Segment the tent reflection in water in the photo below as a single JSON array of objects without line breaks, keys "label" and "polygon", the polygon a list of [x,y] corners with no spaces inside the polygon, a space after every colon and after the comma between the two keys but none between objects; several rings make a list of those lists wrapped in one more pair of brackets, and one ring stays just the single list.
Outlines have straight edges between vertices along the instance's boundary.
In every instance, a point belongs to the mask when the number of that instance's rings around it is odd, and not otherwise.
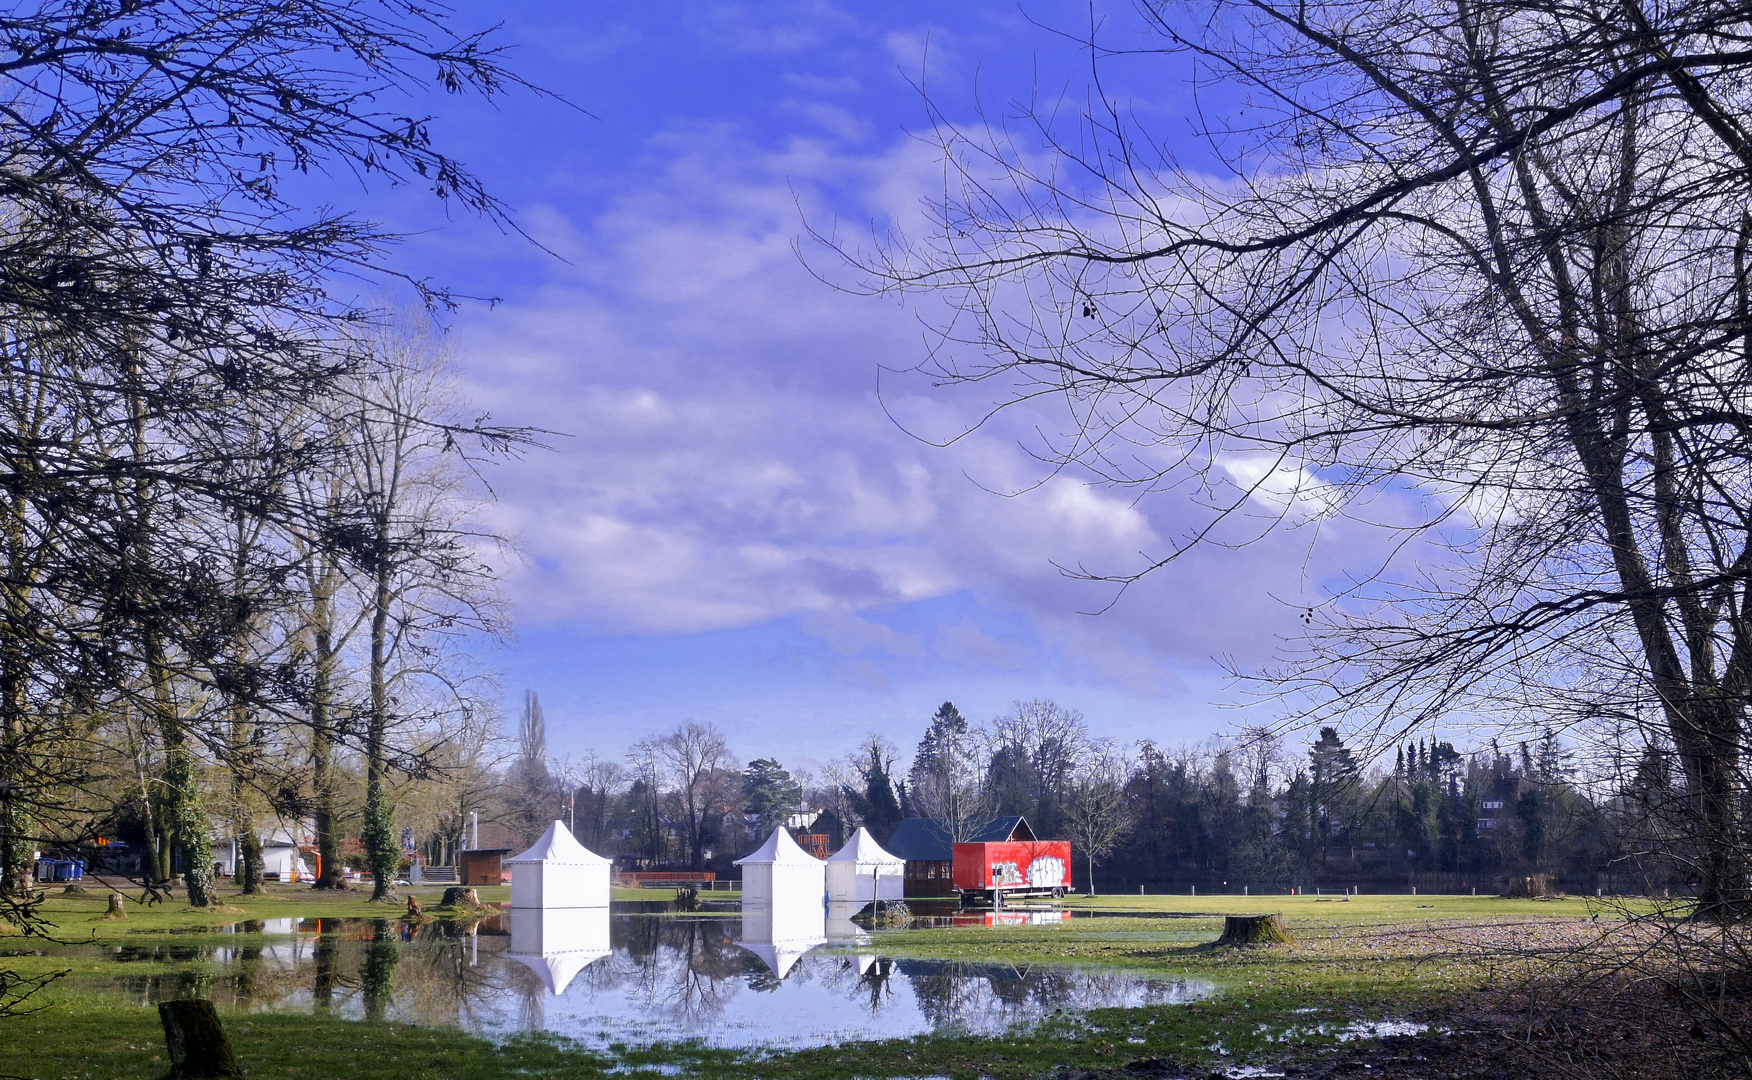
[{"label": "tent reflection in water", "polygon": [[549,994],[559,996],[581,969],[599,959],[611,955],[609,909],[605,907],[587,908],[513,908],[510,913],[511,943],[505,955],[528,967],[541,978]]},{"label": "tent reflection in water", "polygon": [[776,907],[771,904],[749,905],[745,900],[742,915],[742,937],[735,943],[759,957],[778,978],[783,979],[802,956],[826,941],[824,911],[818,900],[812,911],[796,907]]},{"label": "tent reflection in water", "polygon": [[757,955],[782,980],[800,956],[825,940],[826,903],[825,864],[803,850],[785,829],[778,828],[759,849],[735,863],[742,868],[742,939],[737,943]]},{"label": "tent reflection in water", "polygon": [[504,861],[512,873],[511,943],[507,955],[537,972],[550,994],[559,995],[583,967],[611,953],[608,904],[611,861],[582,847],[562,823],[556,820],[529,849]]},{"label": "tent reflection in water", "polygon": [[860,950],[870,946],[872,939],[870,932],[851,920],[868,907],[868,903],[834,901],[829,903],[824,929],[826,940],[842,951],[847,948],[860,948],[849,958],[860,977],[865,975],[878,958],[875,953]]},{"label": "tent reflection in water", "polygon": [[875,901],[900,901],[904,898],[905,861],[883,849],[866,828],[860,827],[840,851],[829,857],[825,864],[825,880],[830,901],[865,904]]}]

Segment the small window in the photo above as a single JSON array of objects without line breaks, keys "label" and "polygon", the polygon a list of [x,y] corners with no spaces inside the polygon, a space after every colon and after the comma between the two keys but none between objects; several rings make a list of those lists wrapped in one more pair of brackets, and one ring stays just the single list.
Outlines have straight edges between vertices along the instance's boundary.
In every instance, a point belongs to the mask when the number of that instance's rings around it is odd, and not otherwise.
[{"label": "small window", "polygon": [[1483,809],[1490,810],[1498,810],[1504,808],[1504,802],[1501,800],[1485,800],[1482,805]]}]

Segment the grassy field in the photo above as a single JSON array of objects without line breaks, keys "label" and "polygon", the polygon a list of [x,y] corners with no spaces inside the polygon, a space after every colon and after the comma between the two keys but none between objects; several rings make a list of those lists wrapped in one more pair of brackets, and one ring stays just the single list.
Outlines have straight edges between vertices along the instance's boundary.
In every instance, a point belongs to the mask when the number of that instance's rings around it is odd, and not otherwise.
[{"label": "grassy field", "polygon": [[[417,1074],[439,1078],[581,1077],[628,1073],[822,1078],[943,1075],[962,1080],[1038,1077],[1061,1065],[1099,1066],[1159,1055],[1202,1066],[1241,1062],[1268,1065],[1332,1042],[1346,1024],[1411,1017],[1436,1019],[1451,1002],[1515,974],[1510,955],[1527,947],[1578,947],[1623,911],[1583,900],[1528,901],[1478,897],[1360,896],[1344,902],[1297,897],[1109,897],[1067,900],[1067,907],[1125,914],[1077,918],[1048,927],[973,927],[879,932],[876,950],[885,956],[1020,965],[1075,963],[1211,981],[1222,993],[1204,1002],[1061,1016],[1001,1038],[938,1035],[785,1053],[734,1053],[675,1043],[597,1054],[555,1039],[522,1037],[499,1045],[447,1028],[424,1028],[299,1012],[234,1012],[226,1017],[248,1076],[314,1080],[367,1080]],[[27,974],[72,971],[35,1000],[48,1007],[30,1016],[0,1021],[0,1072],[62,1080],[154,1080],[167,1070],[156,1012],[136,996],[98,987],[97,977],[116,968],[14,937],[2,965]],[[62,940],[190,945],[229,922],[290,917],[397,917],[404,906],[372,905],[360,894],[324,897],[286,885],[257,898],[227,897],[224,912],[197,912],[178,905],[131,906],[128,922],[102,921],[103,897],[52,899],[47,907]],[[1296,944],[1231,950],[1212,946],[1225,914],[1283,911]],[[151,974],[179,969],[168,955],[128,970]],[[616,899],[666,899],[665,890],[617,892]],[[412,890],[430,907],[441,889]],[[482,889],[482,900],[499,900],[507,890]],[[259,936],[225,934],[229,946]]]},{"label": "grassy field", "polygon": [[[438,905],[445,889],[441,884],[397,888],[398,900],[371,903],[369,887],[336,893],[312,891],[307,885],[268,883],[263,894],[247,896],[222,888],[218,907],[198,910],[174,899],[151,905],[139,902],[139,889],[124,889],[126,921],[105,920],[110,889],[92,887],[85,896],[71,897],[49,892],[44,911],[55,925],[58,937],[109,939],[143,930],[176,931],[240,921],[284,918],[399,917],[405,912],[407,896],[416,897],[424,909]],[[673,889],[611,889],[613,901],[666,901],[673,898]],[[485,905],[510,902],[510,886],[476,887],[477,895]],[[707,899],[717,901],[740,901],[740,893],[722,891],[704,894]],[[0,938],[17,932],[0,920]]]}]

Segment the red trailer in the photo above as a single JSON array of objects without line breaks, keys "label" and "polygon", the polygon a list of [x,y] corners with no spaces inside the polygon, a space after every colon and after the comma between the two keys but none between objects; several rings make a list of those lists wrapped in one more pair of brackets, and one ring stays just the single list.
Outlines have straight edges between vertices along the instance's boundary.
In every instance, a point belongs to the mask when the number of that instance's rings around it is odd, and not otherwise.
[{"label": "red trailer", "polygon": [[1071,844],[1067,841],[1020,841],[954,844],[952,881],[963,900],[997,901],[1002,898],[1029,896],[1063,897],[1071,888]]}]

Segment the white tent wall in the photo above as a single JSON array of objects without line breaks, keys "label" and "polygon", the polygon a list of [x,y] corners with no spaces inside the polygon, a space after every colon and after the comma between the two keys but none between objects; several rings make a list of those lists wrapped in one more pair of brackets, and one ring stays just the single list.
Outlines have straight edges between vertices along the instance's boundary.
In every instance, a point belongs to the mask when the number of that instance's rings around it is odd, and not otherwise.
[{"label": "white tent wall", "polygon": [[525,863],[512,866],[512,907],[536,909],[547,907],[560,908],[606,908],[610,898],[610,873],[606,863],[602,866],[558,865],[539,863]]},{"label": "white tent wall", "polygon": [[838,863],[828,862],[826,869],[826,884],[828,897],[835,902],[856,902],[867,903],[873,900],[898,901],[904,898],[905,862],[885,863],[855,863],[850,861]]}]

